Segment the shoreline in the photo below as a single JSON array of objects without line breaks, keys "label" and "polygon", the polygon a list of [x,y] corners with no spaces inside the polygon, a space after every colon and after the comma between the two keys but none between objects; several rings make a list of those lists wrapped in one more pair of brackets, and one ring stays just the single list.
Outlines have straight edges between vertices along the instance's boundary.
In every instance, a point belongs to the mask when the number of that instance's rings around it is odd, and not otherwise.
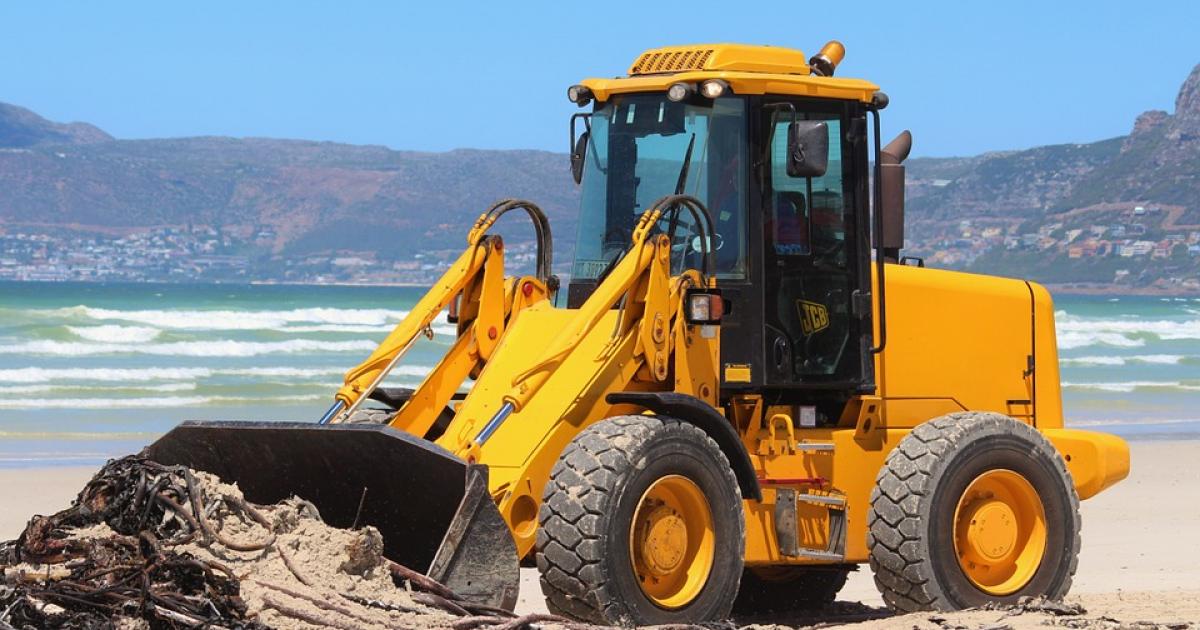
[{"label": "shoreline", "polygon": [[[4,482],[3,477],[6,473],[33,472],[44,470],[97,469],[109,460],[135,454],[144,446],[156,441],[162,434],[146,435],[145,443],[124,442],[120,451],[98,452],[91,450],[80,453],[62,452],[60,457],[31,458],[27,457],[13,457],[14,451],[2,448],[26,441],[53,441],[52,437],[42,431],[26,439],[15,433],[0,434],[0,484]],[[1200,456],[1200,445],[1193,444],[1200,441],[1200,420],[1186,422],[1184,430],[1176,433],[1162,430],[1154,431],[1154,427],[1181,426],[1176,423],[1121,425],[1114,424],[1108,425],[1066,426],[1070,428],[1116,435],[1130,444],[1131,448],[1136,445],[1196,445],[1196,454]],[[1128,432],[1118,432],[1104,430],[1113,426],[1133,426],[1146,427],[1146,431]],[[94,440],[85,440],[81,444],[93,444],[107,441],[101,438]],[[77,444],[82,442],[70,441]]]},{"label": "shoreline", "polygon": [[[50,280],[21,280],[4,278],[0,283],[23,284],[43,284],[58,285],[67,284],[106,285],[195,286],[274,286],[307,287],[428,288],[430,283],[420,282],[388,282],[384,281],[352,282],[347,281],[317,282],[262,279],[258,280],[243,280],[226,282],[215,280],[191,279],[177,281],[157,280],[94,280],[72,279]],[[1095,285],[1083,283],[1041,283],[1053,295],[1128,297],[1167,297],[1200,299],[1200,291],[1177,288],[1134,287],[1105,285]],[[563,274],[560,279],[565,283],[569,278]]]}]

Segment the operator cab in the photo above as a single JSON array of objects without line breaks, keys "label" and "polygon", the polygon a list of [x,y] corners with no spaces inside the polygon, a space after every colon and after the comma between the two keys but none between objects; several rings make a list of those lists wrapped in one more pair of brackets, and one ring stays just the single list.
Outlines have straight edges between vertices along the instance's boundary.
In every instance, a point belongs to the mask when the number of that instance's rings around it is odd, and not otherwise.
[{"label": "operator cab", "polygon": [[[689,194],[701,200],[711,213],[715,232],[710,238],[718,286],[732,307],[721,322],[721,374],[724,393],[750,390],[766,393],[768,402],[789,403],[830,398],[830,414],[849,396],[874,389],[871,310],[868,115],[887,101],[870,82],[830,77],[843,52],[835,41],[806,63],[799,51],[769,47],[726,45],[660,49],[645,52],[631,68],[629,78],[590,80],[571,88],[569,96],[581,107],[595,101],[591,112],[572,116],[572,168],[582,188],[580,222],[568,293],[568,308],[581,305],[628,245],[636,218],[657,200],[671,194]],[[699,266],[700,232],[682,224],[673,243],[673,271]],[[808,150],[820,150],[823,167],[802,169],[795,167],[797,129],[807,133]]]}]

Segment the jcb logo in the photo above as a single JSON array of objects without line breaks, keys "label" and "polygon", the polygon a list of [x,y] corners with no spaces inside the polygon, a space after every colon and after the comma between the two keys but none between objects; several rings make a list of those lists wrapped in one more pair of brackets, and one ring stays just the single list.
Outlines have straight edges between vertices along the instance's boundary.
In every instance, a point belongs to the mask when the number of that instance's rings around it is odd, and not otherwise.
[{"label": "jcb logo", "polygon": [[828,311],[825,305],[804,300],[798,300],[797,304],[801,320],[802,330],[805,335],[810,335],[825,329],[829,326],[830,323]]}]

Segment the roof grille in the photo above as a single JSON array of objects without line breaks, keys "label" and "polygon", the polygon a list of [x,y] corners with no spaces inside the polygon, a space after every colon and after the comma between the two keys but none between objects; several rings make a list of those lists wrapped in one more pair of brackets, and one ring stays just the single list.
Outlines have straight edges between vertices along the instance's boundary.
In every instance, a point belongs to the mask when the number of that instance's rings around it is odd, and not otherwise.
[{"label": "roof grille", "polygon": [[640,75],[703,70],[714,51],[710,49],[684,49],[675,51],[653,52],[648,52],[641,55],[630,70],[629,75]]}]

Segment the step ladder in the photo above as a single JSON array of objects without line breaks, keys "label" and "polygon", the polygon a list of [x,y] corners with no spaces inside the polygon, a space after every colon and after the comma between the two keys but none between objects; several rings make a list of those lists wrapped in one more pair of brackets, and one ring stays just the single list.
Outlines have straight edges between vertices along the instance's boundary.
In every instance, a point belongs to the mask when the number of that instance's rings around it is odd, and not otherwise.
[{"label": "step ladder", "polygon": [[[847,532],[846,521],[846,496],[836,493],[818,493],[810,491],[805,492],[788,488],[776,488],[774,513],[777,545],[781,556],[831,562],[844,562]],[[825,507],[828,514],[828,546],[824,548],[815,548],[803,546],[799,544],[798,506],[801,502]],[[796,451],[833,454],[834,444],[825,442],[799,442],[795,444]]]}]

